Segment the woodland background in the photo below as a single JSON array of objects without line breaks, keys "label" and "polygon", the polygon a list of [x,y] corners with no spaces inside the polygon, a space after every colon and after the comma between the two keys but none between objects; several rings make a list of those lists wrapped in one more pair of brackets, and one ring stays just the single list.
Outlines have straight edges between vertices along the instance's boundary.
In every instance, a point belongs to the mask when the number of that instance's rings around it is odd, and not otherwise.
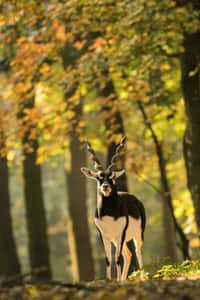
[{"label": "woodland background", "polygon": [[27,273],[40,280],[53,278],[70,281],[87,280],[104,277],[104,265],[103,250],[93,223],[96,196],[95,183],[88,182],[80,172],[81,166],[92,166],[86,151],[84,141],[89,140],[104,163],[109,161],[116,145],[125,134],[128,139],[127,146],[118,167],[126,167],[126,175],[119,183],[120,187],[133,193],[144,202],[147,213],[147,226],[143,254],[146,269],[167,261],[177,262],[187,258],[199,259],[200,217],[200,28],[199,19],[200,5],[198,0],[148,0],[87,0],[1,1],[0,6],[0,202],[0,272],[1,282],[16,275]]}]

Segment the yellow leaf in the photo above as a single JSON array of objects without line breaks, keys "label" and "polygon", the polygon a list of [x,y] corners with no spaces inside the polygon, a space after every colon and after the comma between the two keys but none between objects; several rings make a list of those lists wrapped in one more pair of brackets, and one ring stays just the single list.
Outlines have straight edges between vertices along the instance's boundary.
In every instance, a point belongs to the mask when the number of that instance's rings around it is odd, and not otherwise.
[{"label": "yellow leaf", "polygon": [[15,152],[12,150],[10,150],[7,155],[7,160],[9,161],[13,161],[15,156]]},{"label": "yellow leaf", "polygon": [[160,68],[161,71],[167,71],[171,69],[171,66],[167,63],[165,63],[161,65]]},{"label": "yellow leaf", "polygon": [[41,74],[44,74],[42,75],[49,73],[50,69],[50,66],[47,64],[43,64],[40,70]]},{"label": "yellow leaf", "polygon": [[76,113],[72,110],[68,110],[66,113],[66,117],[70,120],[74,118],[75,114]]}]

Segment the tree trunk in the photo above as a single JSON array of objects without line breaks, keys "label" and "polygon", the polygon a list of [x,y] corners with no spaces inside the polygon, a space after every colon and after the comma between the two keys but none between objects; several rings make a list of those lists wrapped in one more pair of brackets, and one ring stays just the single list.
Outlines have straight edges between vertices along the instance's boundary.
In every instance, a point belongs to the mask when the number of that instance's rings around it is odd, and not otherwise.
[{"label": "tree trunk", "polygon": [[[76,130],[82,115],[82,104],[75,105],[69,101],[70,98],[76,90],[76,86],[65,94],[66,103],[68,104],[68,109],[75,111],[70,137],[71,170],[66,175],[69,206],[70,219],[68,224],[68,228],[70,255],[72,263],[73,276],[75,281],[84,280],[90,280],[94,279],[94,265],[92,253],[89,229],[88,223],[87,208],[86,182],[85,177],[81,175],[80,168],[86,165],[86,159],[85,152],[81,148],[81,144]],[[81,54],[71,45],[67,43],[61,52],[64,70],[69,64],[73,64],[79,56]]]},{"label": "tree trunk", "polygon": [[[106,112],[105,125],[105,126],[107,133],[108,138],[112,139],[112,135],[120,135],[123,137],[125,134],[124,126],[122,117],[120,112],[117,108],[114,112],[113,114],[112,110],[116,100],[112,99],[108,101],[108,104],[103,106],[102,109],[103,112]],[[115,94],[115,92],[113,84],[111,80],[108,80],[107,84],[106,85],[103,89],[99,91],[99,95],[105,98],[109,99],[112,94]],[[117,183],[118,189],[124,191],[128,191],[127,178],[126,173],[123,174],[123,175],[118,178]],[[113,141],[111,141],[108,148],[106,161],[107,167],[110,163],[111,159],[115,152],[116,148],[116,143]],[[121,169],[125,168],[125,156],[123,155],[121,159],[120,169]]]},{"label": "tree trunk", "polygon": [[15,275],[20,275],[20,265],[19,260],[17,254],[12,228],[12,223],[10,209],[9,181],[7,162],[6,158],[0,156],[0,189],[1,193],[0,202],[0,277],[7,277]]},{"label": "tree trunk", "polygon": [[70,171],[67,175],[68,188],[69,202],[69,208],[71,219],[71,231],[74,236],[69,242],[74,244],[69,246],[76,253],[71,253],[72,265],[75,269],[75,281],[84,280],[90,280],[94,279],[94,269],[92,253],[89,230],[88,222],[87,209],[86,198],[87,200],[86,189],[86,182],[84,176],[81,175],[80,170],[81,167],[86,165],[86,158],[85,151],[81,150],[81,144],[77,135],[76,130],[76,126],[80,117],[82,113],[82,109],[81,105],[75,106],[76,117],[74,127],[71,133],[70,143],[71,163],[71,167]]},{"label": "tree trunk", "polygon": [[182,61],[182,90],[183,90],[187,119],[187,127],[185,136],[184,141],[184,151],[186,163],[186,167],[188,179],[188,186],[190,190],[192,197],[194,207],[195,211],[195,217],[198,230],[198,234],[200,238],[200,68],[199,70],[200,62],[200,31],[189,35],[185,35],[184,42],[184,48],[185,50],[182,56],[181,63]]},{"label": "tree trunk", "polygon": [[[150,131],[155,147],[158,159],[158,163],[160,174],[161,185],[163,190],[163,199],[166,203],[163,203],[163,209],[164,233],[166,234],[165,238],[166,242],[166,246],[168,250],[168,255],[171,259],[175,261],[177,256],[175,248],[175,240],[179,247],[185,260],[186,259],[190,258],[189,251],[189,242],[186,237],[181,227],[178,223],[174,214],[171,191],[167,175],[166,164],[162,147],[162,145],[159,141],[150,122],[142,104],[139,100],[138,102],[138,106],[142,114],[145,124]],[[180,241],[177,241],[176,232],[177,232]]]},{"label": "tree trunk", "polygon": [[[29,256],[31,268],[34,277],[41,280],[51,279],[51,272],[49,255],[49,251],[45,210],[43,197],[42,184],[41,167],[38,165],[36,165],[36,161],[38,145],[36,140],[32,146],[34,150],[30,153],[24,153],[25,158],[23,162],[24,189],[25,200],[26,214],[27,226],[29,245]],[[23,140],[24,144],[27,140],[27,135]]]},{"label": "tree trunk", "polygon": [[175,218],[174,213],[172,205],[172,198],[168,180],[167,176],[166,165],[163,152],[162,147],[160,143],[156,143],[154,142],[156,147],[156,151],[158,158],[159,167],[160,173],[160,179],[163,192],[163,221],[163,225],[165,240],[165,255],[169,257],[172,262],[176,262],[177,261],[176,240],[176,231],[175,222],[174,224]]},{"label": "tree trunk", "polygon": [[175,236],[176,236],[174,224],[170,209],[168,204],[164,196],[162,196],[162,221],[164,237],[165,237],[164,240],[165,245],[164,252],[165,257],[169,257],[172,262],[176,262],[177,261],[176,240]]}]

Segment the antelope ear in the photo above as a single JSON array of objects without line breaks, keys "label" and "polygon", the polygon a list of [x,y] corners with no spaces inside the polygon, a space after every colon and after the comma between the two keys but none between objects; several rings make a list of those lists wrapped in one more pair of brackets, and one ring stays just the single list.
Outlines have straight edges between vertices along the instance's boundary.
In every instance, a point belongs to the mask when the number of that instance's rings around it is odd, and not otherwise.
[{"label": "antelope ear", "polygon": [[119,171],[114,171],[115,177],[116,179],[125,173],[125,170],[123,169]]},{"label": "antelope ear", "polygon": [[96,179],[96,174],[97,176],[96,172],[93,171],[87,168],[83,167],[80,169],[83,174],[87,177],[92,179]]}]

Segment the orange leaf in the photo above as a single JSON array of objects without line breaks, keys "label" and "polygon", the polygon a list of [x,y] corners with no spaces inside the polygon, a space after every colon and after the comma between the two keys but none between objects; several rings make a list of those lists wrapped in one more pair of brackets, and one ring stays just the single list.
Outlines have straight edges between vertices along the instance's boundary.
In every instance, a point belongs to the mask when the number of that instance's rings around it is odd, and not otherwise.
[{"label": "orange leaf", "polygon": [[92,46],[91,45],[89,49],[92,50],[94,50],[99,48],[105,45],[106,45],[106,40],[104,38],[100,37],[98,37],[95,41]]},{"label": "orange leaf", "polygon": [[78,41],[74,43],[74,47],[79,50],[81,50],[84,46],[86,44],[86,40],[81,40],[83,41]]}]

